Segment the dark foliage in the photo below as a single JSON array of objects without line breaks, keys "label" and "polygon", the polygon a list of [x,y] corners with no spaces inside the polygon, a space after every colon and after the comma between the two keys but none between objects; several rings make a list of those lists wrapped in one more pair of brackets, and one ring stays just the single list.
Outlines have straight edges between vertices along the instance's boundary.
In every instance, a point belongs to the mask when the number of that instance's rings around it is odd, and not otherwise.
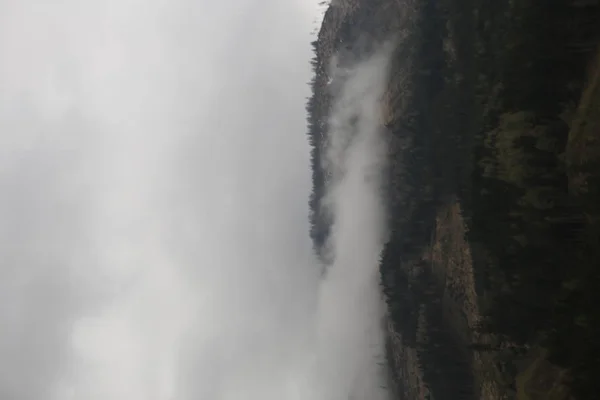
[{"label": "dark foliage", "polygon": [[[385,123],[389,140],[389,167],[385,173],[390,233],[381,255],[381,285],[388,303],[389,316],[405,347],[416,348],[426,385],[436,399],[469,399],[478,396],[469,356],[475,351],[494,351],[485,344],[469,344],[457,335],[444,311],[444,283],[436,280],[423,256],[430,247],[439,208],[450,202],[459,202],[468,225],[467,241],[483,248],[488,256],[485,262],[475,258],[473,267],[478,278],[478,294],[493,300],[485,306],[481,329],[515,346],[514,357],[535,344],[547,348],[552,362],[571,371],[569,383],[577,398],[593,398],[600,388],[596,377],[600,372],[600,268],[600,227],[589,215],[600,215],[600,193],[592,192],[583,200],[569,192],[571,171],[564,161],[570,127],[564,110],[579,101],[585,82],[586,68],[597,46],[600,28],[600,5],[597,1],[561,0],[555,2],[471,0],[423,0],[405,3],[413,12],[399,23],[400,9],[390,0],[357,0],[355,10],[343,14],[339,8],[329,7],[314,47],[312,95],[308,102],[308,135],[312,148],[313,192],[310,198],[311,234],[317,252],[322,255],[333,221],[321,204],[327,186],[328,172],[322,167],[332,97],[327,89],[329,56],[341,50],[354,58],[370,51],[375,43],[402,32],[404,36],[394,53],[386,102],[389,110]],[[589,178],[600,188],[599,172]]]}]

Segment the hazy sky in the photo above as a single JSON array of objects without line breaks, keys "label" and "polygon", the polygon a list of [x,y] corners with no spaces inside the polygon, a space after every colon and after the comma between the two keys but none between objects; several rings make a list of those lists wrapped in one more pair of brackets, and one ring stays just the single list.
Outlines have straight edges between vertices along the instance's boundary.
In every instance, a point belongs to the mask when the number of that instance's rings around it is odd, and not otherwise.
[{"label": "hazy sky", "polygon": [[[314,311],[317,307],[319,274],[308,237],[307,200],[311,185],[304,109],[310,77],[310,42],[318,0],[234,0],[230,2],[186,0],[0,0],[0,295],[0,398],[10,400],[188,400],[253,400],[308,399],[304,379],[314,328]],[[376,252],[377,242],[368,242],[368,254]]]}]

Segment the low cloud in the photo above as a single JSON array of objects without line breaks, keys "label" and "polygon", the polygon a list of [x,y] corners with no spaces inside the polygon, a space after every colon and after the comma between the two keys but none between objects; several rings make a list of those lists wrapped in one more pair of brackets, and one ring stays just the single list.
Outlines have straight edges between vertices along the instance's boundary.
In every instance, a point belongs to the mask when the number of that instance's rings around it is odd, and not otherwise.
[{"label": "low cloud", "polygon": [[320,288],[316,325],[318,345],[316,349],[319,380],[324,393],[317,399],[387,399],[389,395],[386,386],[383,325],[384,309],[379,286],[379,256],[386,233],[384,200],[381,196],[382,174],[386,161],[386,145],[381,127],[380,102],[386,82],[390,51],[390,45],[385,45],[376,52],[344,65],[337,65],[331,72],[333,84],[340,83],[329,120],[328,142],[324,167],[331,173],[325,203],[334,221],[327,247],[332,259]]},{"label": "low cloud", "polygon": [[[323,282],[308,236],[309,151],[305,136],[304,100],[308,94],[311,19],[317,6],[294,2],[237,0],[234,4],[202,4],[185,0],[140,2],[136,0],[93,2],[68,0],[55,4],[15,0],[0,3],[0,212],[0,249],[4,260],[0,278],[2,336],[0,343],[0,397],[14,400],[65,399],[183,400],[188,399],[315,399],[379,398],[381,335],[378,324],[383,312],[377,286],[377,259],[384,229],[383,209],[376,190],[383,149],[376,127],[376,101],[386,68],[382,58],[358,68],[341,93],[332,139],[351,134],[353,138],[335,161],[343,171],[332,188],[331,202],[336,218],[332,246],[336,258]],[[344,127],[346,110],[359,115],[353,134]]]}]

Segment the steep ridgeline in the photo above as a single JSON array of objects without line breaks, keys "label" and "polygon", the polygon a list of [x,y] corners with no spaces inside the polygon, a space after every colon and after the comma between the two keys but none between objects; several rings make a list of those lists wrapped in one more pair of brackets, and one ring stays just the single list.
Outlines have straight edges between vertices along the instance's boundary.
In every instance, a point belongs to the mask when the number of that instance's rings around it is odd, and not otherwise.
[{"label": "steep ridgeline", "polygon": [[311,83],[313,93],[307,104],[309,133],[312,152],[313,192],[310,199],[311,219],[311,235],[317,252],[327,264],[327,241],[333,221],[322,203],[331,173],[323,163],[327,149],[327,133],[331,109],[340,77],[330,75],[330,62],[334,59],[338,70],[349,63],[366,58],[379,45],[392,40],[394,45],[387,88],[381,100],[381,127],[387,139],[389,161],[383,187],[388,208],[389,239],[382,254],[381,269],[382,286],[388,305],[388,358],[399,398],[414,399],[421,398],[429,393],[437,399],[468,399],[472,397],[473,381],[470,368],[460,345],[444,323],[439,291],[428,268],[419,268],[424,250],[429,247],[435,223],[437,205],[451,193],[452,186],[439,181],[439,174],[432,160],[436,155],[432,139],[430,121],[426,118],[434,95],[441,87],[441,76],[431,73],[443,62],[440,23],[433,7],[435,2],[412,0],[346,0],[333,2],[326,12],[318,38],[313,44],[315,56],[312,61],[315,75]]},{"label": "steep ridgeline", "polygon": [[[313,93],[307,103],[308,119],[308,134],[312,149],[311,159],[313,176],[313,192],[310,199],[311,219],[311,235],[318,253],[322,256],[332,222],[331,217],[321,203],[324,196],[329,173],[323,164],[324,154],[327,148],[327,132],[335,88],[340,84],[330,76],[332,57],[337,56],[337,67],[343,68],[345,64],[366,58],[377,46],[390,39],[395,39],[397,43],[391,67],[392,74],[383,103],[382,124],[390,125],[400,120],[399,113],[408,101],[408,77],[413,50],[409,44],[412,39],[416,19],[418,14],[412,0],[399,2],[387,0],[341,0],[333,2],[327,10],[317,40],[312,43],[315,55],[311,63],[315,74],[310,84]],[[407,138],[390,136],[395,155],[402,151],[402,144]]]},{"label": "steep ridgeline", "polygon": [[[429,244],[437,204],[455,191],[455,185],[440,179],[440,167],[432,161],[437,155],[434,151],[446,145],[433,143],[432,125],[426,116],[430,112],[432,100],[443,84],[443,78],[435,72],[443,62],[440,28],[441,20],[437,18],[434,7],[435,1],[411,0],[341,0],[333,2],[327,11],[317,40],[313,42],[315,56],[312,61],[315,75],[311,83],[313,94],[307,103],[309,138],[312,147],[313,191],[310,202],[312,228],[311,233],[317,252],[323,256],[332,221],[322,204],[329,173],[322,163],[327,146],[328,120],[337,83],[330,73],[330,63],[334,54],[338,69],[348,62],[364,58],[382,43],[391,40],[395,43],[387,88],[381,100],[381,124],[387,136],[390,164],[387,172],[385,190],[387,195],[392,242],[402,241],[405,248],[401,249],[404,259],[422,253],[421,244]],[[413,225],[412,220],[423,221]]]}]

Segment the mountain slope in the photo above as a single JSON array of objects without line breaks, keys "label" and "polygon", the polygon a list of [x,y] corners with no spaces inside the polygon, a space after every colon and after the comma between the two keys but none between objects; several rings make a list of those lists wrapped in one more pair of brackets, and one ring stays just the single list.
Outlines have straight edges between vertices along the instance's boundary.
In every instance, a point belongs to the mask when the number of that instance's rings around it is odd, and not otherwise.
[{"label": "mountain slope", "polygon": [[[376,45],[393,38],[395,45],[387,90],[381,101],[381,124],[389,144],[386,193],[390,234],[380,262],[382,285],[388,304],[388,358],[400,398],[471,399],[584,398],[597,391],[595,361],[600,355],[596,340],[600,317],[590,301],[598,292],[597,252],[599,195],[595,188],[597,164],[596,143],[597,62],[593,63],[600,31],[600,5],[598,1],[562,0],[545,6],[533,1],[449,0],[334,0],[326,12],[315,46],[313,93],[307,105],[314,189],[310,199],[312,235],[316,251],[326,259],[324,248],[332,221],[321,203],[329,174],[322,163],[332,96],[328,64],[335,54],[340,62],[369,54]],[[532,379],[548,378],[553,384],[534,384]]]}]

